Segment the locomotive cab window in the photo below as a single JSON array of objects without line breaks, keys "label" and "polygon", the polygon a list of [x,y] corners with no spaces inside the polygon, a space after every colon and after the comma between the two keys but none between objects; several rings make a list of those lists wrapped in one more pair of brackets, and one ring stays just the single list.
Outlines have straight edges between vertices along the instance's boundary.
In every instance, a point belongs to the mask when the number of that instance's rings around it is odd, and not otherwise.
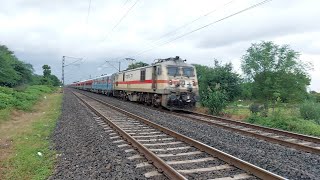
[{"label": "locomotive cab window", "polygon": [[167,66],[168,75],[171,76],[176,76],[180,75],[179,68],[175,66],[169,66],[168,68]]},{"label": "locomotive cab window", "polygon": [[140,79],[141,81],[145,81],[146,70],[144,69],[143,68],[140,72]]},{"label": "locomotive cab window", "polygon": [[161,66],[158,66],[157,69],[157,75],[161,75]]},{"label": "locomotive cab window", "polygon": [[183,74],[183,76],[189,77],[193,77],[194,75],[194,68],[192,67],[184,67],[182,68]]}]

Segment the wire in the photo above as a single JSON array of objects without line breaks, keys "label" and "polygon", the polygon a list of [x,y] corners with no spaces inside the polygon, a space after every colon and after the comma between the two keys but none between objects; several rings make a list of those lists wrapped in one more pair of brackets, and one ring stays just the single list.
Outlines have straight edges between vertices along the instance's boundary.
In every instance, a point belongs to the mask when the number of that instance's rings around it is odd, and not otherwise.
[{"label": "wire", "polygon": [[[72,62],[66,65],[63,66],[65,67],[71,65],[79,61],[82,61],[84,59],[82,58],[73,58],[75,59],[79,59],[77,60]],[[67,57],[66,55],[65,57]]]},{"label": "wire", "polygon": [[231,0],[220,7],[210,11],[202,15],[195,19],[180,26],[175,29],[164,34],[157,40],[153,42],[155,43],[161,40],[165,37],[185,27],[190,25],[203,18],[219,10],[224,7],[229,5],[233,3],[236,0]]},{"label": "wire", "polygon": [[149,49],[143,51],[131,57],[137,56],[143,54],[156,48],[172,42],[181,38],[188,35],[200,30],[208,27],[222,21],[237,15],[249,10],[255,8],[264,4],[273,0],[265,0],[258,3],[248,7],[230,15],[224,17],[220,19],[203,26],[195,29],[186,33],[183,34],[175,38],[165,42],[159,45]]},{"label": "wire", "polygon": [[[161,40],[168,35],[169,35],[187,26],[189,26],[189,25],[194,23],[202,18],[207,16],[219,10],[221,9],[219,8],[222,8],[231,4],[235,1],[237,0],[232,0],[224,4],[218,8],[217,8],[206,13],[200,16],[195,19],[180,26],[175,29],[164,34],[157,40],[149,43],[149,45],[157,45],[159,41],[159,44],[161,44]],[[129,53],[126,54],[126,55],[115,58],[113,60],[121,59],[131,54]]]},{"label": "wire", "polygon": [[89,5],[87,14],[86,23],[88,26],[90,12],[91,8],[91,0],[89,0]]},{"label": "wire", "polygon": [[121,6],[124,7],[129,1],[130,0],[126,0],[124,4]]},{"label": "wire", "polygon": [[114,30],[123,20],[129,13],[133,8],[139,1],[140,0],[136,0],[136,1],[126,12],[120,19],[116,24],[111,30],[111,32],[101,41],[105,41],[110,35]]}]

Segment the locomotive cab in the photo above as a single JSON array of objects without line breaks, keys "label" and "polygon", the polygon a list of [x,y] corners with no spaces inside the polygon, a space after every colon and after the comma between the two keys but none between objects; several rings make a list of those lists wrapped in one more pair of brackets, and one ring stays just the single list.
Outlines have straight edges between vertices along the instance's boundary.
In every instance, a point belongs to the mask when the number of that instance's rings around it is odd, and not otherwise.
[{"label": "locomotive cab", "polygon": [[162,101],[162,105],[170,109],[191,109],[195,107],[198,96],[198,87],[196,71],[195,67],[185,62],[187,60],[182,60],[178,56],[174,58],[170,58],[162,60],[158,60],[161,65],[161,73],[156,73],[158,74],[158,78],[162,79],[166,79],[166,83],[164,85],[163,90]]}]

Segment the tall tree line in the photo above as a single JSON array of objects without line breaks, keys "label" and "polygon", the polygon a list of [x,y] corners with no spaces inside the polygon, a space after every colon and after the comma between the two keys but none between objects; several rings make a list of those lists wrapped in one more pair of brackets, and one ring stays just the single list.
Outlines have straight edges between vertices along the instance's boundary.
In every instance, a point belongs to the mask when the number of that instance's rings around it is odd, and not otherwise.
[{"label": "tall tree line", "polygon": [[202,105],[208,107],[212,114],[218,114],[227,106],[228,102],[231,102],[237,99],[246,99],[255,101],[264,104],[266,109],[270,103],[274,105],[276,101],[285,102],[300,102],[308,98],[310,95],[307,91],[307,87],[310,83],[311,80],[307,72],[310,68],[309,64],[303,63],[300,59],[300,53],[293,50],[287,45],[278,45],[272,42],[263,42],[252,44],[241,58],[241,66],[244,76],[242,77],[237,73],[233,71],[232,63],[228,63],[223,65],[214,58],[214,66],[210,67],[201,65],[195,65],[197,70],[199,85],[199,92]]},{"label": "tall tree line", "polygon": [[60,81],[59,80],[55,75],[51,75],[51,73],[50,66],[46,65],[45,65],[48,70],[46,72],[45,71],[43,76],[38,75],[34,74],[34,70],[32,65],[28,63],[26,63],[20,60],[15,56],[14,52],[10,50],[4,45],[0,45],[0,86],[14,87],[26,84],[39,84],[52,85],[56,86],[60,85]]}]

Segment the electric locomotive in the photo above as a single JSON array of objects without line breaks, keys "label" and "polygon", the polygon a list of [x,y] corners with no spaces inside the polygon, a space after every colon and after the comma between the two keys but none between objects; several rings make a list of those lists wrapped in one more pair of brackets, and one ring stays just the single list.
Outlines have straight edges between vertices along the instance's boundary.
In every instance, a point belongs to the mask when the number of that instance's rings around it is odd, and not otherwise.
[{"label": "electric locomotive", "polygon": [[191,109],[195,107],[198,96],[198,85],[196,71],[194,66],[186,63],[186,60],[182,60],[179,56],[173,57],[175,58],[158,59],[152,64],[148,66],[124,71],[113,74],[113,95],[127,100],[141,102],[158,107],[158,106],[162,106],[172,110],[175,109]]}]

